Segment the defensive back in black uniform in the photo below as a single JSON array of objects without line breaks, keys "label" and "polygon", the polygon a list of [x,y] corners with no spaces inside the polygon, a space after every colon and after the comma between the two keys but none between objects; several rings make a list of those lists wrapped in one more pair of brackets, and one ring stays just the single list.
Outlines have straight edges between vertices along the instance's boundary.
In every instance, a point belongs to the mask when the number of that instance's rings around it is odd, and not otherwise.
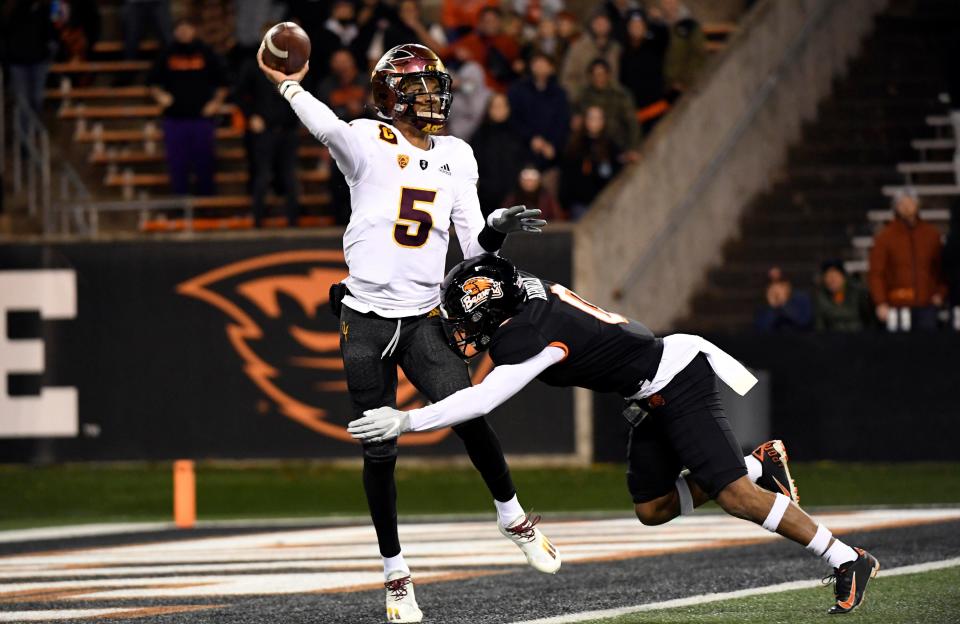
[{"label": "defensive back in black uniform", "polygon": [[742,395],[757,382],[751,373],[732,357],[699,336],[679,334],[658,338],[644,324],[594,306],[563,286],[519,272],[510,262],[491,253],[464,261],[449,272],[443,283],[441,312],[450,347],[467,359],[487,350],[496,366],[482,382],[423,408],[405,412],[387,406],[365,412],[365,416],[350,423],[349,430],[359,440],[387,440],[409,431],[426,431],[449,426],[490,412],[536,378],[552,386],[577,386],[600,392],[616,392],[627,400],[623,415],[629,419],[627,484],[634,501],[636,514],[643,524],[662,524],[714,498],[727,513],[755,522],[802,545],[834,567],[835,601],[829,613],[849,613],[862,602],[867,581],[879,571],[879,562],[867,552],[847,546],[800,509],[782,440],[767,441],[745,458],[725,416],[719,395],[718,377]]}]

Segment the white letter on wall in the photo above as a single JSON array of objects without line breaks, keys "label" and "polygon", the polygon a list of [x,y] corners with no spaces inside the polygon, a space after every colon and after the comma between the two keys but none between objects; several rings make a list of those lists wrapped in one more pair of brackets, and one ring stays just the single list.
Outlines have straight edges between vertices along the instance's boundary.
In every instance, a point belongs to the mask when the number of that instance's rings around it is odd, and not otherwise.
[{"label": "white letter on wall", "polygon": [[71,319],[76,317],[76,276],[73,270],[18,270],[14,271],[0,271],[0,438],[43,437],[74,437],[78,435],[79,422],[77,389],[72,387],[42,388],[40,396],[8,396],[8,374],[42,374],[44,369],[44,345],[42,339],[9,340],[7,329],[8,313],[12,311],[38,311],[42,320]]}]

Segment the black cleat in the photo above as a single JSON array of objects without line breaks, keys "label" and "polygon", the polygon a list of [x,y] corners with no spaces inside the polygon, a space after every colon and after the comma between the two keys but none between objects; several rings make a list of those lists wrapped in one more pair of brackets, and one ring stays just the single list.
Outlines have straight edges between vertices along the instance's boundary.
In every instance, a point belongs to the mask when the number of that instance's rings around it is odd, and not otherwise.
[{"label": "black cleat", "polygon": [[844,614],[852,611],[864,602],[866,587],[870,579],[876,576],[881,567],[879,561],[869,553],[859,548],[853,548],[859,555],[857,559],[846,563],[835,569],[833,574],[825,578],[825,582],[834,582],[834,588],[836,604],[829,609],[828,614]]},{"label": "black cleat", "polygon": [[799,494],[795,483],[791,476],[788,465],[788,456],[784,443],[780,440],[771,440],[760,445],[751,453],[762,464],[762,474],[756,483],[759,487],[775,493],[781,493],[790,498],[794,503],[799,504]]}]

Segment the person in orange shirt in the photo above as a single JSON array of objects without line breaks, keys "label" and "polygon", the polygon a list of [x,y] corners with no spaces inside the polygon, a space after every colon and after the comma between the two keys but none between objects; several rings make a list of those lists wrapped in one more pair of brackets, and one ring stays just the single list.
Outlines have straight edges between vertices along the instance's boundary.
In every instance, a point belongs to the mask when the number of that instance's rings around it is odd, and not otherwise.
[{"label": "person in orange shirt", "polygon": [[452,42],[469,33],[477,26],[481,11],[486,8],[500,8],[500,0],[444,0],[442,6],[441,23],[446,31],[448,41]]},{"label": "person in orange shirt", "polygon": [[918,197],[913,189],[905,189],[897,194],[894,199],[895,219],[877,233],[870,256],[869,285],[877,316],[881,322],[886,324],[891,308],[910,308],[910,326],[915,329],[936,329],[937,308],[943,305],[946,291],[941,264],[942,250],[941,235],[938,229],[920,218]]},{"label": "person in orange shirt", "polygon": [[514,39],[502,32],[502,14],[499,8],[486,7],[481,10],[478,24],[475,31],[461,38],[448,48],[446,56],[467,57],[483,66],[486,76],[487,86],[496,92],[504,93],[509,83],[516,78],[512,64],[520,57],[520,44]]}]

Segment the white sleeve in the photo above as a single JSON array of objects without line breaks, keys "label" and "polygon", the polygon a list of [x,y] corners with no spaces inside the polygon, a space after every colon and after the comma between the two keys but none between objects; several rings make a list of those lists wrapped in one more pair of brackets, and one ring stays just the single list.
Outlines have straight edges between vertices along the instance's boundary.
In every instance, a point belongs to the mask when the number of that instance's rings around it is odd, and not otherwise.
[{"label": "white sleeve", "polygon": [[411,431],[429,431],[458,424],[487,414],[518,392],[547,368],[563,360],[566,355],[565,351],[558,347],[548,346],[538,354],[519,364],[504,365],[495,367],[480,384],[459,391],[434,404],[408,412]]},{"label": "white sleeve", "polygon": [[330,108],[307,91],[298,91],[289,100],[293,110],[310,133],[330,149],[332,155],[349,184],[353,184],[362,177],[365,167],[364,153],[350,125],[339,118]]},{"label": "white sleeve", "polygon": [[465,145],[465,152],[464,165],[467,169],[465,179],[460,182],[456,191],[451,216],[462,251],[464,258],[470,258],[487,252],[478,241],[478,237],[485,224],[477,192],[478,168],[475,158],[471,149]]}]

